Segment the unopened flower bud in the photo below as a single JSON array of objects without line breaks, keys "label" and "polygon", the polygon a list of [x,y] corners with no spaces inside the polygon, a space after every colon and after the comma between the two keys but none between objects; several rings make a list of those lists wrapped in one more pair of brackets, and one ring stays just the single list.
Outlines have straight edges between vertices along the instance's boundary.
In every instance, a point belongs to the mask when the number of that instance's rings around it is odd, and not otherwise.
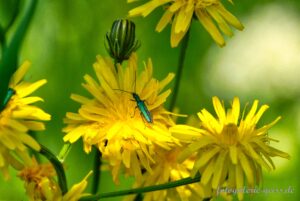
[{"label": "unopened flower bud", "polygon": [[106,41],[105,45],[108,52],[112,58],[114,58],[117,63],[121,63],[129,58],[132,52],[136,51],[140,46],[140,41],[136,40],[135,39],[135,24],[132,22],[128,20],[127,20],[122,19],[114,21],[114,22],[111,28],[111,31],[106,33]]}]

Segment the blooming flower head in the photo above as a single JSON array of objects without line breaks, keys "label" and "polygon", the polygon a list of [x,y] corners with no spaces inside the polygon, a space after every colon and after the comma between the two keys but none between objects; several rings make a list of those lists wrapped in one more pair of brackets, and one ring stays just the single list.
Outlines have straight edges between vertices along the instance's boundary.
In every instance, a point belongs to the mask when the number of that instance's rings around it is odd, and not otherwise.
[{"label": "blooming flower head", "polygon": [[[236,17],[231,14],[223,5],[220,0],[149,0],[149,2],[143,5],[133,9],[129,11],[129,16],[136,16],[141,15],[145,17],[149,14],[156,8],[163,5],[167,4],[166,10],[163,16],[157,25],[156,29],[159,33],[165,28],[168,23],[172,22],[171,39],[171,46],[176,47],[189,29],[193,16],[196,16],[203,26],[219,46],[224,46],[225,42],[223,37],[220,32],[220,31],[228,36],[232,36],[233,33],[229,25],[234,27],[239,30],[243,30],[243,26]],[[128,0],[128,2],[132,2],[134,0]],[[232,3],[232,0],[227,0]],[[218,26],[218,29],[215,24],[215,22]]]},{"label": "blooming flower head", "polygon": [[[142,183],[136,183],[134,187],[149,186],[164,184],[172,181],[176,181],[190,176],[190,172],[193,166],[195,160],[195,156],[190,157],[182,163],[178,163],[177,158],[181,151],[179,147],[168,151],[162,150],[158,151],[159,154],[156,157],[156,161],[157,163],[153,165],[153,173],[148,172],[144,173]],[[143,200],[146,201],[166,201],[164,200],[173,201],[178,201],[182,200],[191,201],[197,200],[201,201],[204,198],[210,196],[210,189],[205,187],[200,183],[192,183],[194,184],[185,185],[174,188],[146,193]],[[130,200],[134,197],[129,197],[126,201]]]},{"label": "blooming flower head", "polygon": [[63,196],[58,184],[55,179],[56,174],[55,170],[51,164],[39,164],[34,158],[28,163],[26,163],[24,168],[20,171],[19,176],[25,183],[25,189],[30,201],[45,201],[43,200],[52,201],[78,201],[81,197],[85,195],[83,192],[87,185],[87,179],[91,172],[79,183],[72,186],[72,188]]},{"label": "blooming flower head", "polygon": [[0,169],[4,174],[5,178],[8,178],[7,167],[11,165],[16,168],[21,168],[22,166],[13,155],[16,155],[23,160],[27,160],[29,158],[26,150],[26,146],[38,151],[40,148],[39,144],[28,134],[28,130],[37,131],[45,129],[44,124],[39,120],[50,120],[50,115],[46,113],[41,109],[30,104],[40,101],[44,101],[40,97],[32,96],[28,96],[33,92],[46,83],[45,79],[32,83],[24,81],[22,80],[30,65],[30,62],[24,62],[11,78],[9,85],[9,97],[2,111],[0,111]]},{"label": "blooming flower head", "polygon": [[[168,127],[174,124],[167,111],[163,107],[162,105],[170,94],[170,90],[162,92],[163,88],[171,81],[174,75],[170,73],[163,81],[158,81],[152,77],[152,63],[150,59],[139,77],[137,74],[137,59],[135,53],[129,59],[126,67],[119,64],[115,68],[111,59],[105,59],[99,56],[94,66],[97,77],[97,81],[88,75],[83,76],[86,82],[83,86],[95,97],[91,99],[77,95],[71,95],[72,99],[82,104],[77,113],[67,113],[65,121],[68,125],[64,129],[65,135],[64,140],[73,143],[82,137],[84,144],[84,150],[89,153],[93,144],[99,149],[104,159],[108,160],[111,167],[114,181],[118,182],[118,174],[121,168],[125,168],[127,174],[134,175],[138,180],[142,176],[141,171],[146,170],[151,171],[150,164],[154,163],[155,147],[159,146],[165,149],[172,147],[177,141],[169,132]],[[139,97],[140,101],[138,102],[135,96]]]},{"label": "blooming flower head", "polygon": [[[240,116],[240,103],[238,98],[233,98],[232,107],[226,111],[224,106],[217,97],[213,97],[213,104],[217,115],[217,119],[204,108],[198,114],[201,124],[201,129],[198,138],[193,137],[193,140],[182,153],[179,157],[179,162],[197,152],[197,157],[192,172],[192,177],[199,171],[201,175],[201,183],[205,185],[211,185],[212,189],[217,189],[225,184],[227,187],[235,189],[243,189],[246,182],[251,189],[255,184],[259,184],[262,178],[262,166],[268,170],[276,169],[271,157],[277,156],[285,158],[289,158],[288,154],[270,146],[270,141],[276,141],[268,136],[268,130],[279,121],[280,117],[277,118],[272,122],[259,128],[258,129],[257,124],[264,112],[268,109],[268,105],[263,105],[258,110],[258,100],[255,100],[250,110],[246,116]],[[238,196],[239,200],[243,200],[243,193],[238,191]],[[195,128],[189,128],[186,126],[186,130],[195,130]],[[172,130],[176,133],[176,125]],[[178,130],[182,133],[183,126]]]},{"label": "blooming flower head", "polygon": [[25,183],[24,185],[28,196],[30,201],[55,200],[57,200],[61,194],[61,191],[59,187],[54,178],[56,174],[55,170],[51,164],[40,164],[33,158],[29,163],[25,164],[25,167],[20,171],[19,176]]}]

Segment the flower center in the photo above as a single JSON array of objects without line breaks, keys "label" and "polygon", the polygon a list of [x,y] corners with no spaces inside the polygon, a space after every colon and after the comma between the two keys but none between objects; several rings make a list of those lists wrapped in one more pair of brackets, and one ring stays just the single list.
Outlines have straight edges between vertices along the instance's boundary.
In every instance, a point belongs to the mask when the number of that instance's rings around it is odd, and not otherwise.
[{"label": "flower center", "polygon": [[221,143],[225,145],[229,146],[237,144],[238,140],[238,127],[234,124],[230,123],[230,124],[225,125],[223,128],[221,135]]}]

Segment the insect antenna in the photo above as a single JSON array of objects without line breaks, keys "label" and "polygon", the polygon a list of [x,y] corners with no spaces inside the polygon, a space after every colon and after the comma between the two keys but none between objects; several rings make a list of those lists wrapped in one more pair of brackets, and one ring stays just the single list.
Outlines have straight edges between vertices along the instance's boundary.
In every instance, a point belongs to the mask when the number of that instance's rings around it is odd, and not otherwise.
[{"label": "insect antenna", "polygon": [[131,94],[133,93],[125,90],[119,89],[112,89],[115,90],[125,92]]},{"label": "insect antenna", "polygon": [[136,74],[136,70],[135,72],[135,76],[134,89],[135,94],[136,92],[136,76],[137,78]]}]

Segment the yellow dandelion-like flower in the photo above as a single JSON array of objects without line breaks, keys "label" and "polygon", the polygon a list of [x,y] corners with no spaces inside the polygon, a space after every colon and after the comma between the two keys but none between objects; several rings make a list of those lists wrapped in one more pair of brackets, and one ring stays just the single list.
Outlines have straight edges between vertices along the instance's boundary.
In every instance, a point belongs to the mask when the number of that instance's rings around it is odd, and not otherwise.
[{"label": "yellow dandelion-like flower", "polygon": [[[193,156],[190,157],[182,163],[178,163],[177,158],[182,149],[176,148],[169,151],[162,150],[158,151],[158,155],[156,157],[156,164],[154,164],[152,173],[148,172],[144,173],[142,183],[136,183],[133,187],[142,187],[163,184],[173,181],[176,181],[190,176],[190,172],[193,167],[195,161],[195,157]],[[146,193],[143,200],[146,201],[182,201],[180,200],[188,201],[192,201],[197,200],[201,201],[204,198],[210,197],[210,189],[206,187],[200,183],[194,183],[187,185],[181,186],[174,188]],[[134,196],[131,196],[126,199],[126,201],[133,200]]]},{"label": "yellow dandelion-like flower", "polygon": [[45,129],[44,124],[39,120],[50,120],[50,115],[37,107],[30,104],[40,101],[44,101],[40,97],[30,96],[29,95],[47,82],[45,79],[32,83],[24,81],[22,80],[30,65],[30,62],[24,62],[11,78],[9,85],[10,91],[12,95],[6,104],[4,108],[0,113],[0,170],[4,173],[4,177],[8,178],[7,166],[11,165],[19,170],[23,166],[18,161],[11,153],[11,151],[23,160],[28,160],[28,154],[26,154],[26,146],[30,147],[35,150],[40,150],[40,145],[28,134],[28,130],[37,131]]},{"label": "yellow dandelion-like flower", "polygon": [[[179,162],[190,156],[196,152],[197,156],[192,172],[192,177],[199,171],[201,175],[201,183],[205,185],[210,185],[214,189],[221,188],[224,183],[229,187],[235,189],[242,189],[246,183],[252,189],[256,183],[258,185],[262,178],[262,166],[268,170],[276,169],[271,157],[277,156],[285,158],[289,158],[288,154],[270,146],[270,141],[278,141],[269,137],[267,132],[271,127],[279,121],[280,117],[277,118],[272,122],[257,129],[257,124],[264,112],[268,109],[268,105],[263,105],[258,110],[258,100],[255,100],[250,110],[246,116],[240,117],[240,103],[238,98],[233,98],[232,107],[226,111],[224,106],[217,97],[213,97],[213,103],[217,118],[210,114],[206,109],[202,109],[198,114],[201,124],[201,128],[198,139],[193,136],[193,140],[182,153],[179,158]],[[184,126],[188,133],[196,131],[196,129],[181,125],[177,131],[176,126],[172,128],[173,132],[183,133]],[[238,195],[239,200],[243,200],[243,192],[239,190]],[[246,179],[244,180],[244,174]]]},{"label": "yellow dandelion-like flower", "polygon": [[54,178],[56,174],[55,170],[51,164],[39,164],[34,157],[29,163],[25,164],[25,167],[20,171],[18,176],[25,182],[24,187],[25,185],[26,192],[28,196],[30,201],[55,200],[57,200],[61,195],[61,191],[59,187]]},{"label": "yellow dandelion-like flower", "polygon": [[[151,172],[151,164],[156,161],[152,157],[156,154],[154,149],[157,145],[167,150],[177,142],[167,128],[174,124],[168,113],[162,105],[171,92],[170,89],[166,91],[162,92],[163,88],[173,79],[174,74],[169,74],[163,81],[158,81],[152,77],[152,63],[150,58],[140,76],[137,76],[137,59],[134,53],[130,58],[125,68],[118,64],[116,70],[111,59],[105,59],[100,56],[97,57],[97,61],[94,66],[98,81],[87,75],[84,76],[86,83],[82,85],[95,97],[90,99],[77,95],[71,95],[72,99],[82,104],[77,113],[67,113],[65,121],[68,125],[63,131],[67,133],[63,140],[73,143],[82,137],[84,144],[84,149],[87,153],[91,151],[91,146],[94,145],[101,151],[102,157],[108,161],[112,169],[113,181],[118,182],[118,175],[121,168],[125,168],[127,174],[133,175],[139,180],[142,175],[141,171],[145,169]],[[142,115],[132,94],[134,93],[142,100],[149,111],[148,116],[151,120],[145,118],[145,114]]]},{"label": "yellow dandelion-like flower", "polygon": [[[193,16],[196,16],[203,26],[219,46],[224,46],[225,42],[220,30],[226,35],[231,37],[233,33],[229,25],[234,27],[239,30],[243,30],[243,26],[238,19],[227,10],[223,5],[220,0],[151,0],[143,5],[133,9],[129,11],[129,16],[136,16],[141,15],[145,17],[149,14],[156,8],[163,5],[167,4],[166,10],[163,16],[157,25],[156,31],[160,32],[166,27],[168,23],[172,22],[171,39],[171,46],[176,47],[189,29]],[[128,2],[132,2],[134,0],[128,0]],[[227,0],[232,3],[232,0]]]},{"label": "yellow dandelion-like flower", "polygon": [[83,192],[87,186],[88,182],[87,183],[87,178],[91,175],[92,171],[88,173],[88,174],[80,183],[73,185],[71,189],[64,195],[62,195],[61,190],[55,179],[56,174],[55,170],[51,164],[39,164],[34,158],[24,165],[26,166],[20,171],[19,176],[25,183],[25,189],[30,201],[78,201],[82,197],[88,194],[83,194]]}]

